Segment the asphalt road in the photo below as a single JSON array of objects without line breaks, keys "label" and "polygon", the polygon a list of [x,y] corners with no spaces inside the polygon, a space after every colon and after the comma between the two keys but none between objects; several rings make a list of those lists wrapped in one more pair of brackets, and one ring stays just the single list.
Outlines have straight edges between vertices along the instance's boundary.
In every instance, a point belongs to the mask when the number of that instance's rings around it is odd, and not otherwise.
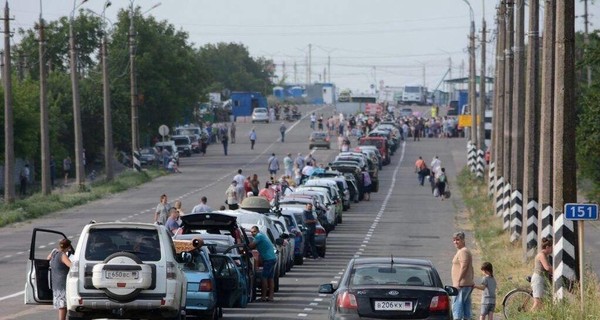
[{"label": "asphalt road", "polygon": [[[455,252],[451,237],[461,223],[458,214],[463,205],[457,187],[453,186],[456,174],[466,163],[466,148],[464,139],[423,139],[419,142],[408,141],[392,158],[392,163],[380,171],[380,191],[371,195],[371,201],[354,204],[349,211],[344,212],[344,223],[328,236],[326,259],[318,261],[307,260],[304,265],[295,267],[283,277],[274,303],[252,303],[245,309],[225,309],[224,319],[325,319],[330,297],[317,293],[318,284],[337,282],[349,260],[355,256],[384,256],[409,257],[430,259],[437,267],[445,283],[450,283],[450,262]],[[267,159],[273,151],[281,160],[286,153],[308,153],[309,121],[305,118],[298,123],[287,123],[286,143],[279,142],[279,123],[263,124],[238,123],[236,144],[230,144],[229,156],[224,157],[221,145],[210,145],[206,156],[194,155],[190,158],[182,158],[180,168],[184,173],[166,176],[141,186],[86,205],[49,215],[43,218],[2,228],[0,234],[0,320],[17,319],[40,320],[56,317],[51,306],[24,306],[22,293],[26,274],[25,270],[32,228],[39,227],[59,230],[76,240],[83,226],[91,220],[152,222],[155,207],[161,194],[166,193],[171,201],[182,199],[184,211],[190,211],[203,195],[208,196],[208,204],[216,209],[223,203],[225,190],[239,167],[245,176],[256,172],[263,183],[268,176]],[[413,166],[418,155],[429,161],[434,155],[438,155],[447,171],[453,195],[451,199],[444,201],[432,197],[430,188],[418,186]],[[319,162],[328,163],[338,152],[334,142],[331,150],[318,150],[313,154]],[[251,151],[247,134],[254,125],[258,134],[256,149]],[[326,115],[332,114],[332,108],[308,107],[302,111],[304,115],[313,110]],[[40,249],[46,255],[53,245]],[[58,240],[50,238],[49,243]]]}]

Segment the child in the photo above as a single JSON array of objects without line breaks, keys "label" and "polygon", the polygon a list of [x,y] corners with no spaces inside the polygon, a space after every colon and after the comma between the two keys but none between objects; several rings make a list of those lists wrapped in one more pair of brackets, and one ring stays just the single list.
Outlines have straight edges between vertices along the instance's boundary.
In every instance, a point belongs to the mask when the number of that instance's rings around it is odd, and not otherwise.
[{"label": "child", "polygon": [[476,284],[474,287],[478,289],[483,291],[481,306],[481,311],[480,320],[485,320],[487,315],[487,319],[493,320],[493,316],[496,302],[496,282],[493,275],[493,265],[489,262],[483,262],[481,268],[481,270],[484,276],[482,278],[479,285]]}]

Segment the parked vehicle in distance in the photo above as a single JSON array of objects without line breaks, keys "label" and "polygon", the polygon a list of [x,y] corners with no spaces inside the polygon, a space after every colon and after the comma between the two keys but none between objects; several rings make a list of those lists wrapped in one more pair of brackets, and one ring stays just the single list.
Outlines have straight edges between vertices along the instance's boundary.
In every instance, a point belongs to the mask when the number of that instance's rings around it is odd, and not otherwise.
[{"label": "parked vehicle in distance", "polygon": [[[305,231],[303,226],[299,223],[297,221],[293,213],[289,208],[284,207],[280,208],[281,212],[281,217],[285,220],[288,229],[291,233],[295,239],[294,244],[294,265],[302,265],[305,254]],[[269,213],[269,215],[277,215],[274,213]]]},{"label": "parked vehicle in distance", "polygon": [[140,150],[140,165],[143,166],[151,166],[156,164],[157,163],[157,159],[155,151],[153,148],[144,148]]},{"label": "parked vehicle in distance", "polygon": [[323,131],[313,131],[310,136],[309,139],[309,149],[311,150],[316,147],[330,149],[330,137],[328,133]]},{"label": "parked vehicle in distance", "polygon": [[359,319],[363,318],[374,319],[452,319],[450,296],[458,295],[458,289],[451,286],[444,286],[438,273],[431,261],[427,260],[398,258],[394,257],[352,258],[348,264],[337,287],[330,283],[321,285],[318,293],[327,294],[332,294],[329,310],[329,319]]},{"label": "parked vehicle in distance", "polygon": [[387,140],[385,137],[362,137],[359,141],[359,145],[371,145],[376,146],[382,156],[383,160],[383,165],[388,165],[391,161],[391,160],[389,152],[389,148]]},{"label": "parked vehicle in distance", "polygon": [[259,122],[263,122],[268,123],[269,121],[269,112],[267,108],[254,108],[251,118],[252,119],[252,123]]},{"label": "parked vehicle in distance", "polygon": [[[186,263],[182,256],[176,255],[171,238],[164,226],[144,223],[107,222],[87,224],[82,231],[74,253],[71,257],[72,263],[66,282],[67,315],[69,319],[115,318],[122,319],[134,318],[179,320],[182,316],[186,305],[187,278],[177,263]],[[47,243],[42,234],[51,233],[55,240],[59,236],[67,238],[64,234],[51,230],[34,228],[30,248],[25,298],[25,304],[51,304],[53,295],[48,283],[49,263],[47,259],[48,249],[43,249]]]},{"label": "parked vehicle in distance", "polygon": [[170,140],[168,141],[158,142],[154,145],[157,150],[159,155],[159,159],[158,160],[161,164],[166,165],[164,162],[163,153],[162,153],[164,149],[166,149],[170,155],[168,160],[167,161],[171,159],[175,159],[176,162],[179,166],[179,153],[176,146],[174,141]]},{"label": "parked vehicle in distance", "polygon": [[[320,257],[325,257],[327,245],[327,233],[325,229],[318,220],[317,220],[315,235],[315,244],[317,252]],[[305,239],[306,239],[306,233],[307,229],[303,214],[304,208],[295,206],[291,206],[284,210],[286,210],[294,215],[296,220],[299,225],[303,226]],[[308,250],[306,252],[308,255]]]},{"label": "parked vehicle in distance", "polygon": [[413,115],[413,110],[410,108],[402,108],[399,113],[400,117],[409,117]]},{"label": "parked vehicle in distance", "polygon": [[174,141],[178,151],[180,154],[184,154],[185,156],[190,157],[192,153],[192,143],[190,138],[186,135],[174,135],[176,136],[171,136],[171,140]]}]

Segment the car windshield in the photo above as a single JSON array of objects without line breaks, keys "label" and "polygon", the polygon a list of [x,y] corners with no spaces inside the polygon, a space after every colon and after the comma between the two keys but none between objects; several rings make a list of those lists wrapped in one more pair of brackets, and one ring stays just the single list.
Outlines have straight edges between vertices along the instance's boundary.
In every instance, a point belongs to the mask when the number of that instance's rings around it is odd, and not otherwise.
[{"label": "car windshield", "polygon": [[[208,272],[209,269],[204,260],[199,253],[197,253],[192,255],[192,261],[185,263],[183,269],[185,271],[206,272]],[[188,291],[190,285],[195,285],[192,283],[188,283]],[[197,283],[196,286],[198,285]]]},{"label": "car windshield", "polygon": [[434,286],[434,283],[431,268],[425,267],[408,265],[388,264],[368,264],[366,265],[360,265],[355,267],[350,276],[350,284],[358,286],[361,285],[384,285],[388,284],[393,285],[420,286],[426,286],[430,287]]},{"label": "car windshield", "polygon": [[135,254],[141,261],[159,261],[161,258],[161,248],[158,234],[156,230],[138,229],[124,229],[120,228],[116,229],[106,228],[92,228],[89,232],[86,245],[85,256],[87,260],[103,260],[110,255],[114,253],[123,251]]},{"label": "car windshield", "polygon": [[312,135],[313,138],[325,139],[327,136],[328,135],[324,132],[313,132]]},{"label": "car windshield", "polygon": [[267,113],[267,109],[263,108],[257,108],[255,109],[254,110],[255,115],[257,113]]},{"label": "car windshield", "polygon": [[189,138],[185,137],[180,137],[182,138],[173,138],[173,142],[174,141],[176,145],[184,145],[189,144]]}]

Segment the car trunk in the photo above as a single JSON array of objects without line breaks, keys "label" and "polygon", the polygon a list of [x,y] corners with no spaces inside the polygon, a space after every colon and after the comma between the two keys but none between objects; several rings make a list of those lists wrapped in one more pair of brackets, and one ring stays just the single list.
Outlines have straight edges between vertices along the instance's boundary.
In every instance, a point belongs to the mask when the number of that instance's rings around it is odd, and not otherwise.
[{"label": "car trunk", "polygon": [[370,317],[384,319],[423,319],[431,316],[429,308],[432,298],[443,293],[435,289],[431,290],[421,287],[417,289],[412,289],[409,287],[391,287],[383,289],[382,288],[354,287],[352,291],[356,298],[358,306],[358,314],[362,317]]}]

